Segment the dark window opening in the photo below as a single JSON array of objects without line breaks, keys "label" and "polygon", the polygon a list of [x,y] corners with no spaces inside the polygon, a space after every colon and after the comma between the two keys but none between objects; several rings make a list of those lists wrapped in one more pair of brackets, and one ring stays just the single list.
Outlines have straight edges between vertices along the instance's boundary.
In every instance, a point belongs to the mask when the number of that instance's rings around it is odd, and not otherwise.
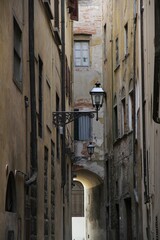
[{"label": "dark window opening", "polygon": [[116,38],[116,50],[115,48],[116,52],[116,68],[119,64],[119,40],[120,39]]},{"label": "dark window opening", "polygon": [[122,135],[126,134],[125,133],[126,127],[126,113],[125,102],[125,98],[123,98],[121,102],[122,106]]},{"label": "dark window opening", "polygon": [[128,22],[124,27],[124,51],[125,57],[128,53]]},{"label": "dark window opening", "polygon": [[127,240],[132,240],[132,215],[131,202],[131,198],[127,198],[126,200],[125,198],[126,213],[126,232]]},{"label": "dark window opening", "polygon": [[59,0],[54,0],[54,14],[55,24],[55,28],[56,26],[59,30]]},{"label": "dark window opening", "polygon": [[[60,157],[60,140],[59,129],[57,126],[56,131],[56,145],[57,153],[56,151],[57,155],[57,159],[61,158]],[[60,106],[58,105],[60,105],[59,98],[58,94],[56,94],[56,111],[58,112],[60,110]]]},{"label": "dark window opening", "polygon": [[13,74],[13,78],[15,82],[20,89],[22,88],[22,32],[17,22],[14,17],[14,65]]},{"label": "dark window opening", "polygon": [[113,113],[114,117],[113,115],[114,119],[114,139],[116,140],[118,137],[118,114],[117,105],[115,105],[113,109]]},{"label": "dark window opening", "polygon": [[52,140],[51,143],[51,239],[56,239],[54,238],[55,236],[55,168],[54,164],[55,158],[55,145]]},{"label": "dark window opening", "polygon": [[155,55],[154,72],[154,89],[153,106],[153,119],[156,123],[160,123],[160,2],[159,0],[155,0],[155,42]]},{"label": "dark window opening", "polygon": [[39,100],[38,98],[39,102],[39,107],[38,122],[38,131],[39,137],[43,138],[42,137],[42,103],[43,99],[42,95],[43,97],[42,90],[42,75],[43,67],[43,63],[40,57],[39,58],[39,95],[38,93]]},{"label": "dark window opening", "polygon": [[7,186],[6,199],[5,207],[5,211],[12,212],[16,212],[16,187],[15,183],[14,174],[11,172],[9,175]]},{"label": "dark window opening", "polygon": [[48,149],[45,145],[44,150],[44,236],[45,240],[47,238],[49,234],[48,219]]}]

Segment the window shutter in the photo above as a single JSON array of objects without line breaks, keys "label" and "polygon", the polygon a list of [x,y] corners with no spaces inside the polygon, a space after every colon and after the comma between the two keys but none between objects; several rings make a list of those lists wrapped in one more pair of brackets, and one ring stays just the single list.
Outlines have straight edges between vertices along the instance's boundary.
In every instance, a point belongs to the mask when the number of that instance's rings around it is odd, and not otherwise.
[{"label": "window shutter", "polygon": [[72,12],[71,13],[71,20],[78,21],[78,0],[74,0],[74,7]]},{"label": "window shutter", "polygon": [[87,116],[83,116],[79,118],[79,133],[78,131],[79,136],[79,140],[83,141],[88,140],[91,138],[91,119]]},{"label": "window shutter", "polygon": [[75,42],[74,48],[75,62],[75,66],[81,66],[81,43],[79,42]]}]

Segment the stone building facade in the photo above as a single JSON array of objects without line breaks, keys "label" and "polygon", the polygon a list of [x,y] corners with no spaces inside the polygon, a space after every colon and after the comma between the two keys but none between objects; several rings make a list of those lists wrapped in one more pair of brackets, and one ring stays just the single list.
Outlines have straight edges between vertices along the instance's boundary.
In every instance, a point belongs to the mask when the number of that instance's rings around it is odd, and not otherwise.
[{"label": "stone building facade", "polygon": [[160,226],[159,189],[159,171],[160,167],[159,162],[160,151],[159,146],[159,139],[160,137],[159,132],[160,128],[159,113],[159,48],[160,44],[159,29],[159,23],[160,5],[159,1],[147,1],[139,1],[138,5],[139,27],[139,33],[141,41],[139,44],[139,53],[142,56],[137,68],[141,74],[140,79],[141,86],[142,90],[141,111],[142,120],[141,118],[142,126],[141,130],[143,138],[142,139],[142,156],[143,176],[142,180],[143,188],[142,194],[143,200],[143,233],[144,239],[159,239],[160,233]]},{"label": "stone building facade", "polygon": [[[55,1],[49,0],[7,1],[1,0],[0,5],[0,90],[1,95],[0,112],[0,154],[1,158],[0,179],[1,185],[0,196],[0,233],[1,239],[24,239],[28,240],[43,239],[71,239],[71,160],[70,155],[66,155],[66,147],[63,143],[67,144],[67,149],[71,148],[70,140],[72,128],[66,128],[66,134],[60,132],[58,127],[55,127],[52,121],[52,112],[63,110],[64,108],[71,109],[72,105],[72,31],[72,18],[74,15],[74,8],[73,1]],[[65,88],[68,90],[64,93],[62,98],[62,93]],[[66,46],[64,43],[66,39]]]},{"label": "stone building facade", "polygon": [[137,1],[116,1],[104,1],[103,14],[103,21],[104,43],[103,49],[104,69],[104,87],[107,93],[107,102],[105,114],[105,143],[106,169],[105,173],[106,193],[106,213],[107,231],[106,238],[111,240],[112,239],[128,240],[129,239],[142,239],[142,186],[141,182],[142,176],[142,172],[141,145],[141,136],[139,130],[140,123],[139,112],[140,99],[137,93],[137,71],[136,66],[137,54],[137,33],[138,31],[136,27],[137,15]]}]

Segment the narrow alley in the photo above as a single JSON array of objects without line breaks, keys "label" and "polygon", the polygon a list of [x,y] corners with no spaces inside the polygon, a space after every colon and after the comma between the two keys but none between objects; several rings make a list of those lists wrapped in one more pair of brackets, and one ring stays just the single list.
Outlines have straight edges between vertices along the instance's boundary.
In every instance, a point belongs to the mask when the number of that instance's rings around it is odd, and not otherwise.
[{"label": "narrow alley", "polygon": [[0,0],[0,148],[1,163],[0,172],[0,240],[160,240],[160,209],[159,204],[160,136],[160,60],[160,0],[154,0],[12,0]]}]

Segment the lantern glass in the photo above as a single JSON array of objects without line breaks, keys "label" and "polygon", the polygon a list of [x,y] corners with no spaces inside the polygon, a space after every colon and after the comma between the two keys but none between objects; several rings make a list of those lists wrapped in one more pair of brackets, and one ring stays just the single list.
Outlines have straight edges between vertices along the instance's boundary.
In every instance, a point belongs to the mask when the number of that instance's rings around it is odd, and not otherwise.
[{"label": "lantern glass", "polygon": [[105,94],[103,89],[100,87],[100,83],[96,83],[95,85],[97,86],[95,87],[90,91],[92,102],[93,107],[97,107],[95,108],[99,110],[100,108],[101,106],[102,108],[104,95]]},{"label": "lantern glass", "polygon": [[94,147],[95,147],[92,143],[91,141],[87,147],[88,154],[91,156],[92,154],[93,156],[94,151]]}]

